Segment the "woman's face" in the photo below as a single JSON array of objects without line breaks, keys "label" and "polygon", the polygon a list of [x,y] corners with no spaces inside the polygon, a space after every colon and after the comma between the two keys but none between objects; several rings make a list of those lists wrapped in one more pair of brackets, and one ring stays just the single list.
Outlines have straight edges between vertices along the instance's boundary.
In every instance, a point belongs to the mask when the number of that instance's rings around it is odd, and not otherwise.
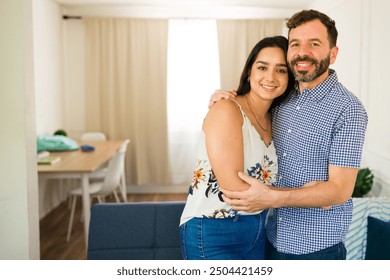
[{"label": "woman's face", "polygon": [[287,88],[288,82],[288,70],[286,60],[282,49],[275,47],[268,47],[262,49],[258,54],[251,68],[249,77],[250,79],[250,83],[251,91],[263,99],[272,100],[283,94]]}]

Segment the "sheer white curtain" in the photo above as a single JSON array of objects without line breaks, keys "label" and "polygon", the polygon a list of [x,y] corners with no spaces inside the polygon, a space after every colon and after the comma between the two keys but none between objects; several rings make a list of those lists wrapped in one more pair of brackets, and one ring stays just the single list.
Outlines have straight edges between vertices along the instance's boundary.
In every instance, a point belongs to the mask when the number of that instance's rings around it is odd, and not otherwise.
[{"label": "sheer white curtain", "polygon": [[141,19],[101,18],[84,18],[85,25],[86,63],[86,128],[91,131],[102,131],[112,139],[130,139],[126,160],[126,167],[127,183],[132,184],[154,184],[165,185],[170,183],[169,172],[166,99],[167,77],[166,71],[167,65],[167,51],[168,21],[155,19],[151,20]]},{"label": "sheer white curtain", "polygon": [[282,19],[264,19],[260,20],[217,20],[219,51],[221,75],[221,88],[226,89],[235,89],[238,87],[240,76],[248,55],[257,42],[263,38],[269,36],[282,35],[284,20]]},{"label": "sheer white curtain", "polygon": [[170,172],[173,185],[189,185],[191,180],[192,174],[195,164],[198,140],[201,130],[203,120],[208,110],[208,103],[210,96],[214,90],[220,87],[219,82],[219,67],[216,20],[169,20],[169,27],[168,52],[168,120],[169,140]]}]

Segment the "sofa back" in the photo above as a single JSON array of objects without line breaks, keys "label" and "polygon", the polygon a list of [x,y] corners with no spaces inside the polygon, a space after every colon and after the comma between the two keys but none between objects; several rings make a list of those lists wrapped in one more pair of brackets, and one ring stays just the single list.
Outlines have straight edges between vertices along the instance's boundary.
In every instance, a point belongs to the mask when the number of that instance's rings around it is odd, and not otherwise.
[{"label": "sofa back", "polygon": [[94,204],[91,208],[91,214],[87,254],[87,259],[120,260],[124,259],[129,260],[169,260],[182,259],[179,234],[179,223],[181,214],[185,205],[185,201],[175,202],[139,202],[117,203]]}]

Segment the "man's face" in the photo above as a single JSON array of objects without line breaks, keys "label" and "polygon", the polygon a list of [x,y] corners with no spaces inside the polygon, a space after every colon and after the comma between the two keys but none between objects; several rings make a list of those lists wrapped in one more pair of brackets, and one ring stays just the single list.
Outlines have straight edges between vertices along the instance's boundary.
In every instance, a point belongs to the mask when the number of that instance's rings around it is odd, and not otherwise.
[{"label": "man's face", "polygon": [[295,77],[301,84],[305,84],[307,88],[311,88],[325,80],[328,75],[328,69],[330,64],[334,63],[337,53],[337,47],[331,48],[330,47],[327,30],[325,26],[318,20],[314,20],[303,24],[291,30],[289,34],[289,46],[287,58],[289,66]]}]

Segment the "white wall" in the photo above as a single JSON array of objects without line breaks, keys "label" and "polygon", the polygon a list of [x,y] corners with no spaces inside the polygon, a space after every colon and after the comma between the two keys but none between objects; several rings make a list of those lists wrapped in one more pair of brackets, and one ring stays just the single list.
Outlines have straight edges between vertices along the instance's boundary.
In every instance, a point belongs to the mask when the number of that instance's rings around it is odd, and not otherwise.
[{"label": "white wall", "polygon": [[38,207],[37,176],[35,146],[35,128],[33,55],[32,0],[0,0],[0,90],[1,94],[0,111],[0,176],[1,180],[0,191],[0,259],[39,259],[39,230]]},{"label": "white wall", "polygon": [[363,167],[368,167],[374,171],[375,178],[374,185],[382,195],[390,196],[390,127],[387,122],[390,103],[388,79],[388,65],[390,65],[390,57],[388,53],[388,47],[390,43],[390,39],[387,35],[389,25],[387,21],[390,11],[390,2],[383,0],[342,0],[330,3],[318,0],[314,2],[312,7],[323,11],[333,18],[339,31],[339,37],[338,44],[340,48],[338,57],[334,67],[337,71],[340,81],[359,97],[362,101],[368,113],[369,120],[363,157]]},{"label": "white wall", "polygon": [[[60,6],[56,3],[50,0],[33,0],[34,28],[34,55],[36,114],[36,135],[52,134],[58,129],[64,129],[64,88],[63,37],[62,12]],[[68,189],[65,184],[61,185],[59,180],[50,180],[46,182],[40,178],[39,183],[39,217],[41,218],[58,205],[66,198]]]},{"label": "white wall", "polygon": [[34,64],[36,75],[35,79],[36,113],[37,125],[36,126],[37,134],[51,134],[63,127],[63,64],[62,15],[59,5],[50,0],[33,0],[34,10],[34,52],[35,64]]},{"label": "white wall", "polygon": [[368,55],[365,60],[367,67],[367,71],[363,72],[361,79],[366,81],[366,93],[367,105],[369,113],[369,126],[367,138],[366,153],[366,163],[369,167],[373,168],[378,179],[376,183],[382,186],[382,194],[390,195],[390,126],[388,122],[389,109],[390,105],[389,80],[389,72],[390,58],[388,46],[390,45],[390,39],[388,35],[389,29],[388,19],[390,12],[390,2],[383,0],[370,1],[371,5],[365,7],[365,11],[369,12],[367,25],[371,27],[366,33],[365,42],[370,42],[367,45],[368,51]]}]

